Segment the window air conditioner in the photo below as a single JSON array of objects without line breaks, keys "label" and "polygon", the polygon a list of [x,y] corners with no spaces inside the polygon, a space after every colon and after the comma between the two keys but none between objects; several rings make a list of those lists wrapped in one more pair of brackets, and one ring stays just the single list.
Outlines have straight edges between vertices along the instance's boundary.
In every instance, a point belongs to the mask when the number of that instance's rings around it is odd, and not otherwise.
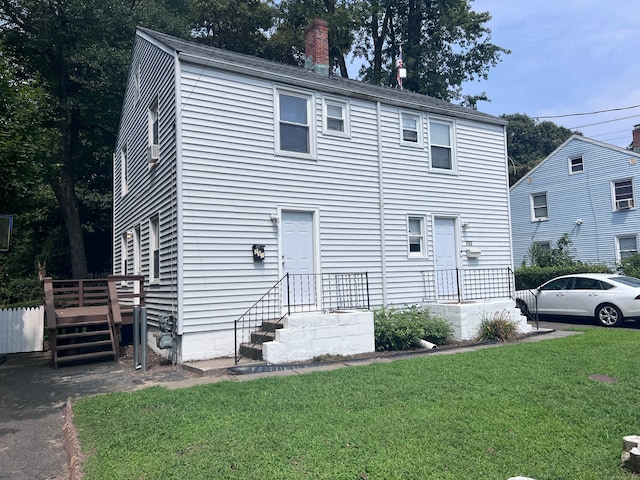
[{"label": "window air conditioner", "polygon": [[148,146],[148,162],[150,167],[154,166],[159,159],[159,147],[157,144],[153,144]]},{"label": "window air conditioner", "polygon": [[624,199],[616,200],[616,206],[618,210],[621,210],[630,209],[634,207],[634,202],[632,198],[627,198],[629,199]]}]

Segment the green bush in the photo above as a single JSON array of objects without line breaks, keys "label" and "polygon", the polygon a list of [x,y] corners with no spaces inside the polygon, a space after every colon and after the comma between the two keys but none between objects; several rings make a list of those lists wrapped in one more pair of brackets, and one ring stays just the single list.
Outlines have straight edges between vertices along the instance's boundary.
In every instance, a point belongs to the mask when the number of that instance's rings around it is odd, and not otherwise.
[{"label": "green bush", "polygon": [[382,308],[374,311],[374,322],[376,350],[405,350],[415,347],[419,344],[420,339],[424,339],[436,344],[443,344],[452,336],[453,330],[450,324],[443,319],[431,316],[428,309],[416,306],[410,306],[402,308]]},{"label": "green bush", "polygon": [[36,277],[31,277],[27,278],[18,278],[10,280],[5,286],[0,288],[0,307],[32,306],[42,304],[43,298],[43,283]]},{"label": "green bush", "polygon": [[476,338],[481,341],[497,340],[503,342],[515,340],[518,336],[517,331],[517,326],[508,312],[504,311],[500,312],[495,312],[487,318],[482,319],[481,326]]},{"label": "green bush", "polygon": [[635,254],[622,260],[618,266],[618,271],[624,275],[633,277],[640,278],[640,254]]},{"label": "green bush", "polygon": [[604,264],[592,264],[577,262],[571,265],[554,267],[522,266],[515,271],[516,285],[516,290],[528,289],[532,289],[536,288],[547,281],[552,279],[558,276],[581,273],[612,273],[612,270]]}]

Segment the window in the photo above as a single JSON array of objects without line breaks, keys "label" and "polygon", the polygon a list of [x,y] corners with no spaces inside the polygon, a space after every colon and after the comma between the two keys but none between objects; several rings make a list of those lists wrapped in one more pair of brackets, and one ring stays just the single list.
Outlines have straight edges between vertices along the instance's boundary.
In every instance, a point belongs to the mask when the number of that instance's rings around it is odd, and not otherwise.
[{"label": "window", "polygon": [[420,139],[419,132],[420,126],[420,117],[417,115],[405,112],[401,112],[401,143],[411,145],[420,145]]},{"label": "window", "polygon": [[545,193],[531,194],[531,205],[532,221],[537,221],[546,220],[549,218],[548,215],[547,196],[546,191]]},{"label": "window", "polygon": [[345,102],[330,100],[326,100],[324,104],[325,118],[325,123],[324,127],[325,133],[349,135],[348,114],[348,104]]},{"label": "window", "polygon": [[569,289],[574,278],[569,277],[567,278],[559,278],[553,280],[541,287],[541,290],[545,291],[550,290],[562,290]]},{"label": "window", "polygon": [[533,242],[535,246],[543,250],[549,251],[550,249],[551,251],[551,242],[549,241],[535,241],[537,242]]},{"label": "window", "polygon": [[279,132],[278,150],[286,152],[292,152],[312,155],[310,119],[311,118],[310,111],[311,97],[286,93],[279,93],[278,98]]},{"label": "window", "polygon": [[133,235],[133,275],[139,275],[141,271],[141,236],[140,227],[139,225],[134,228]]},{"label": "window", "polygon": [[635,207],[634,198],[634,194],[633,183],[631,179],[627,179],[613,182],[612,186],[614,201],[614,210],[627,210]]},{"label": "window", "polygon": [[128,168],[127,147],[128,146],[124,145],[121,150],[121,163],[120,167],[121,173],[121,196],[127,195],[128,191]]},{"label": "window", "polygon": [[430,120],[429,125],[430,145],[431,163],[431,167],[435,169],[454,170],[453,159],[453,150],[452,137],[453,123],[451,122]]},{"label": "window", "polygon": [[576,277],[574,281],[573,290],[601,290],[602,286],[600,281],[595,279],[579,277]]},{"label": "window", "polygon": [[423,233],[424,222],[422,217],[408,217],[408,233],[409,255],[412,256],[424,256],[425,252],[424,247],[424,237]]},{"label": "window", "polygon": [[156,216],[150,219],[149,230],[150,261],[149,271],[150,273],[150,281],[158,281],[159,279],[160,268],[159,249],[160,244],[159,233],[159,216]]},{"label": "window", "polygon": [[157,97],[150,107],[148,112],[149,130],[149,153],[148,155],[149,167],[153,167],[159,159],[159,126],[158,103]]},{"label": "window", "polygon": [[617,241],[618,259],[620,261],[628,258],[638,253],[637,239],[637,235],[629,235],[625,236],[621,236],[617,237]]},{"label": "window", "polygon": [[584,171],[584,165],[582,156],[575,156],[577,157],[573,157],[569,158],[569,173],[572,174],[576,173],[580,173]]},{"label": "window", "polygon": [[126,231],[121,237],[121,275],[127,275],[128,271],[127,272],[128,264],[128,235]]}]

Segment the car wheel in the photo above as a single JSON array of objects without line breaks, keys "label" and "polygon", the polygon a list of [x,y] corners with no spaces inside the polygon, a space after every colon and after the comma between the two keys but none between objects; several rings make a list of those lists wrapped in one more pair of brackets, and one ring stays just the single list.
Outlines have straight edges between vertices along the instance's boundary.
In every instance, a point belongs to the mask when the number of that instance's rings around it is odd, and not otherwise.
[{"label": "car wheel", "polygon": [[616,326],[621,323],[623,318],[622,314],[619,309],[615,306],[611,304],[602,304],[597,307],[595,313],[595,317],[597,322],[603,326],[608,327]]},{"label": "car wheel", "polygon": [[526,319],[532,319],[532,316],[530,312],[526,303],[522,300],[518,299],[517,301],[516,299],[516,308],[520,309],[522,315],[526,317],[528,318]]}]

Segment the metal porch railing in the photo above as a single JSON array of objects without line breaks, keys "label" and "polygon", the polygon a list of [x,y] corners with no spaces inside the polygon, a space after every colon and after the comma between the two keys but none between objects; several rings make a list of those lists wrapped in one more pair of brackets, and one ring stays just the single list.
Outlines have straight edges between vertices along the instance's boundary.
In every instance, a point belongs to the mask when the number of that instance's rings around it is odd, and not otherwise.
[{"label": "metal porch railing", "polygon": [[292,313],[327,311],[356,310],[370,310],[370,303],[368,273],[308,274],[286,274],[240,317],[234,323],[235,364],[237,364],[242,356],[240,352],[242,343],[250,343],[252,347],[268,339],[281,324],[283,319]]},{"label": "metal porch railing", "polygon": [[504,268],[482,269],[438,269],[422,271],[424,298],[424,302],[453,302],[462,303],[472,301],[501,298],[512,298],[515,291],[515,280],[514,271],[509,267]]}]

